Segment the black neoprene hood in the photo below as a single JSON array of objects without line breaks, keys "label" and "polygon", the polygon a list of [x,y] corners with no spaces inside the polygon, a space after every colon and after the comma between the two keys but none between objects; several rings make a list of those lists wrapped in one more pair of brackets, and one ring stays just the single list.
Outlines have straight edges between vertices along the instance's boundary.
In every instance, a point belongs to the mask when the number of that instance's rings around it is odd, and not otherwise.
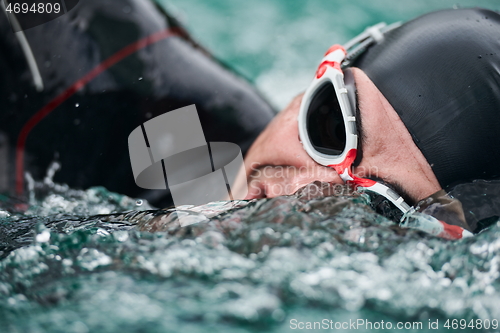
[{"label": "black neoprene hood", "polygon": [[363,70],[395,109],[406,126],[416,144],[428,161],[442,187],[475,179],[490,179],[500,177],[500,13],[482,9],[458,9],[433,12],[417,18],[386,34],[383,41],[368,50],[352,64]]}]

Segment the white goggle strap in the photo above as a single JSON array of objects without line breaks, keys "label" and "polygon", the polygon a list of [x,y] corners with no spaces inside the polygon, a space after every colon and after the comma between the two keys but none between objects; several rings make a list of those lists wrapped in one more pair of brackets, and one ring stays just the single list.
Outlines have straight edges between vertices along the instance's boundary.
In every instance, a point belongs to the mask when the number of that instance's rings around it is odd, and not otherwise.
[{"label": "white goggle strap", "polygon": [[385,22],[382,22],[373,26],[366,28],[364,32],[347,42],[344,46],[347,52],[344,62],[342,63],[342,67],[346,67],[361,54],[370,46],[383,40],[384,38],[384,34],[398,27],[403,23],[397,22],[387,26]]},{"label": "white goggle strap", "polygon": [[369,191],[371,191],[383,196],[387,199],[405,214],[411,209],[411,208],[398,193],[391,189],[385,185],[378,182],[374,182],[374,185],[364,187],[362,186],[357,187]]}]

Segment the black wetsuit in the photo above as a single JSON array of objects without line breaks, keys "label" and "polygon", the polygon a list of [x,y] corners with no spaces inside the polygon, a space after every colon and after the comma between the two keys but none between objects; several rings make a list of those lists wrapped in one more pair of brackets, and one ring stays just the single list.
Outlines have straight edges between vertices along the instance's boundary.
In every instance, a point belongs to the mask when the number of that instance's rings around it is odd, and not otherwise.
[{"label": "black wetsuit", "polygon": [[26,185],[18,181],[27,170],[37,179],[43,178],[51,161],[59,161],[62,167],[53,180],[59,183],[65,183],[75,189],[101,185],[112,191],[148,199],[155,205],[166,205],[171,201],[167,191],[150,191],[139,188],[134,181],[128,152],[127,139],[130,132],[145,121],[163,113],[195,103],[201,119],[207,141],[223,141],[237,143],[244,153],[274,115],[274,111],[247,82],[227,69],[190,39],[179,23],[153,2],[141,0],[85,0],[65,15],[49,22],[24,31],[24,35],[32,52],[44,89],[37,91],[36,74],[28,67],[29,53],[21,46],[20,36],[13,33],[4,11],[0,10],[0,192],[19,190]]}]

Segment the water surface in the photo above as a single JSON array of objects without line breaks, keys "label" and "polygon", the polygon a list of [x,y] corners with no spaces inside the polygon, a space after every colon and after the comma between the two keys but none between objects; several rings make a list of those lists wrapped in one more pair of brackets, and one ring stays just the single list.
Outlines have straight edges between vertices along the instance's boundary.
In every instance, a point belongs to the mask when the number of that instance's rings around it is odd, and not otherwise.
[{"label": "water surface", "polygon": [[[428,323],[438,320],[442,326],[447,319],[488,320],[500,318],[499,270],[500,248],[500,224],[495,224],[477,236],[457,241],[444,240],[413,230],[403,229],[369,209],[365,196],[354,197],[310,195],[305,191],[293,196],[240,203],[218,216],[206,218],[202,211],[184,211],[200,222],[183,228],[167,210],[155,210],[143,203],[97,188],[84,191],[51,189],[41,196],[26,214],[9,216],[4,210],[1,223],[4,258],[0,263],[0,326],[9,332],[289,332],[293,322],[312,322],[326,319],[338,322],[361,319],[373,322],[422,322],[424,329],[404,330],[410,332],[429,332]],[[210,217],[222,203],[218,203],[206,211]],[[365,327],[358,327],[359,332],[371,332]]]}]

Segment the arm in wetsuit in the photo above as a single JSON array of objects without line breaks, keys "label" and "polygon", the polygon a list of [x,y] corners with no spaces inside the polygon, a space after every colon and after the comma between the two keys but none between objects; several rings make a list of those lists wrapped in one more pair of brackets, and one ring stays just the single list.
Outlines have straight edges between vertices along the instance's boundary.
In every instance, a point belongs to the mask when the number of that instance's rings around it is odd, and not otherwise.
[{"label": "arm in wetsuit", "polygon": [[[273,109],[247,82],[226,68],[195,43],[175,20],[153,2],[137,0],[114,1],[88,0],[81,2],[72,10],[57,19],[15,34],[11,29],[5,13],[0,10],[0,156],[6,155],[0,163],[0,191],[21,192],[25,189],[24,174],[28,170],[36,180],[42,178],[51,162],[57,160],[62,166],[53,181],[67,184],[73,188],[86,188],[99,185],[116,192],[148,199],[153,205],[162,206],[172,203],[168,191],[152,191],[139,188],[134,181],[129,158],[127,139],[130,132],[145,121],[169,111],[192,104],[196,104],[207,141],[223,141],[237,143],[244,153],[274,115]],[[34,70],[28,66],[31,51],[44,89],[37,89]],[[22,37],[26,40],[30,53],[22,43]]]}]

